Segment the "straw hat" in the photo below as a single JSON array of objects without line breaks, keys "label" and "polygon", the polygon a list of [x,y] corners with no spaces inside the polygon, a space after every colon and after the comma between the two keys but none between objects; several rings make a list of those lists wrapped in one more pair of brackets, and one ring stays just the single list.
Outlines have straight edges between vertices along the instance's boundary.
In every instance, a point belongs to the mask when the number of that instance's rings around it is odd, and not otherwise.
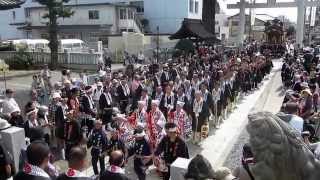
[{"label": "straw hat", "polygon": [[311,90],[309,89],[304,89],[306,90],[302,90],[301,94],[305,94],[305,93],[311,96],[312,96]]}]

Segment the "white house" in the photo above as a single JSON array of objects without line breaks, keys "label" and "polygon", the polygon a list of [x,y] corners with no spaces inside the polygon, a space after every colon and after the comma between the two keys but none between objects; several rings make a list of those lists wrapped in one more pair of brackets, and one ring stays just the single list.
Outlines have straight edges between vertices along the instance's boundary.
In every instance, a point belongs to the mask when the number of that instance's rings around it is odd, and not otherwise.
[{"label": "white house", "polygon": [[[123,32],[121,31],[136,32],[141,32],[141,26],[140,21],[138,21],[136,17],[138,16],[137,10],[142,10],[138,8],[137,1],[133,1],[134,5],[127,4],[128,1],[112,0],[107,1],[105,0],[72,0],[65,5],[75,11],[73,16],[69,18],[59,19],[59,32],[60,38],[78,38],[87,41],[95,41],[107,34],[115,34]],[[44,38],[48,36],[46,24],[47,20],[41,17],[47,12],[46,9],[34,0],[27,0],[25,4],[21,8],[5,11],[1,11],[0,15],[8,18],[0,18],[0,35],[2,39],[34,38]]]},{"label": "white house", "polygon": [[216,37],[220,39],[223,43],[224,42],[229,38],[228,16],[227,15],[223,13],[220,13],[215,15],[215,31]]},{"label": "white house", "polygon": [[220,39],[222,42],[226,43],[229,37],[229,30],[228,17],[225,12],[225,8],[226,4],[225,1],[221,0],[218,0],[216,5],[215,26],[215,31],[216,37]]},{"label": "white house", "polygon": [[[135,21],[135,8],[125,5],[118,5],[106,3],[98,3],[96,4],[89,4],[67,5],[69,7],[74,11],[74,15],[69,18],[60,19],[58,20],[59,26],[59,34],[60,38],[76,38],[81,39],[85,41],[96,41],[104,35],[121,33],[122,31],[135,32],[140,32],[140,29]],[[32,7],[27,9],[31,12],[27,18],[26,16],[26,25],[19,28],[23,30],[31,33],[31,38],[46,38],[48,35],[46,24],[48,20],[42,18],[46,11],[44,7]]]},{"label": "white house", "polygon": [[[60,38],[79,38],[86,41],[92,41],[110,34],[116,34],[123,31],[134,32],[139,32],[146,29],[142,29],[142,20],[145,19],[149,22],[149,30],[153,33],[157,33],[157,26],[160,34],[174,34],[181,26],[182,21],[186,18],[191,19],[202,19],[202,10],[203,0],[72,0],[65,5],[72,8],[75,13],[71,18],[60,19]],[[7,18],[0,18],[0,38],[5,39],[32,38],[42,38],[47,36],[46,27],[46,21],[42,17],[46,10],[35,0],[26,0],[26,2],[21,8],[5,11],[0,11],[0,15]],[[226,16],[223,12],[219,10],[216,15],[216,30],[218,38],[227,38],[229,33],[227,32],[228,28],[225,27]],[[218,4],[216,8],[221,9],[219,5],[225,2],[223,0],[217,0]]]}]

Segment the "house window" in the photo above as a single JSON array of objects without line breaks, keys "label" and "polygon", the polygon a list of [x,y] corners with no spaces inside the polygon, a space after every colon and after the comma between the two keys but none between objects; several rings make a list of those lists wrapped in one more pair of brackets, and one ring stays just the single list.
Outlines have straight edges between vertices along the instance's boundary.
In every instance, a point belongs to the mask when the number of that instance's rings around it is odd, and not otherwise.
[{"label": "house window", "polygon": [[144,2],[142,1],[131,1],[130,4],[131,5],[135,7],[136,7],[137,12],[139,13],[143,13],[144,11]]},{"label": "house window", "polygon": [[16,19],[16,15],[15,11],[12,11],[12,17],[14,21]]},{"label": "house window", "polygon": [[49,34],[45,33],[43,33],[39,36],[43,39],[49,39]]},{"label": "house window", "polygon": [[91,20],[95,19],[99,19],[99,11],[95,10],[89,10],[89,19],[93,19]]},{"label": "house window", "polygon": [[195,12],[197,15],[199,8],[199,2],[197,1],[195,1]]},{"label": "house window", "polygon": [[25,8],[24,10],[26,19],[27,18],[30,17],[31,12],[29,8]]},{"label": "house window", "polygon": [[134,12],[132,10],[128,9],[128,19],[134,19]]},{"label": "house window", "polygon": [[120,9],[120,19],[127,19],[127,16],[126,9]]},{"label": "house window", "polygon": [[71,39],[75,39],[77,37],[73,34],[69,35],[68,34],[68,38]]},{"label": "house window", "polygon": [[189,12],[193,13],[194,9],[194,0],[189,0]]},{"label": "house window", "polygon": [[232,26],[239,26],[239,21],[232,21]]},{"label": "house window", "polygon": [[215,25],[219,25],[219,21],[215,21]]}]

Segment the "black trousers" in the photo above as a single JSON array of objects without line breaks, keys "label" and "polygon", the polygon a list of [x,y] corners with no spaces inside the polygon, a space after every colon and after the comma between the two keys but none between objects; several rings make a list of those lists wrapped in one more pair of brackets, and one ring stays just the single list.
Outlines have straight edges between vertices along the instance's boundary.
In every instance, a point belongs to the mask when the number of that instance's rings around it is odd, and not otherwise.
[{"label": "black trousers", "polygon": [[170,166],[168,166],[168,172],[164,172],[162,173],[163,175],[163,180],[169,180],[170,178]]},{"label": "black trousers", "polygon": [[148,166],[152,164],[152,161],[151,161],[145,165],[140,162],[142,161],[138,159],[134,159],[134,170],[136,174],[137,175],[139,180],[146,180],[146,171],[148,167]]},{"label": "black trousers", "polygon": [[65,156],[66,160],[70,160],[69,159],[70,150],[74,147],[77,146],[77,143],[72,142],[68,141],[66,141],[65,146]]},{"label": "black trousers", "polygon": [[105,170],[105,157],[103,156],[92,156],[92,164],[94,172],[95,175],[99,175],[99,172],[97,165],[97,164],[99,160],[100,166],[100,170],[102,171],[100,171],[102,174]]},{"label": "black trousers", "polygon": [[83,118],[81,122],[81,128],[84,128],[82,127],[87,126],[88,129],[82,131],[85,133],[86,137],[88,137],[89,133],[90,133],[94,126],[94,121],[92,119],[88,118]]}]

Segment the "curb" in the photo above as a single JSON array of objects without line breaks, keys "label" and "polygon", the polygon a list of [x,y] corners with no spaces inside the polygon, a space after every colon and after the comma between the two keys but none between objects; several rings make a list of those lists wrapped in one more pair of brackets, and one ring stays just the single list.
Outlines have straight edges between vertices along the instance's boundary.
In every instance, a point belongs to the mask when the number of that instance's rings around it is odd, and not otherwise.
[{"label": "curb", "polygon": [[[40,73],[40,71],[37,71],[33,72],[28,72],[20,74],[15,75],[11,75],[7,76],[7,74],[5,79],[8,80],[12,79],[13,78],[18,78],[26,76],[29,76],[35,74]],[[4,80],[3,74],[0,78],[1,81],[5,81]]]},{"label": "curb", "polygon": [[[233,111],[225,122],[221,126],[212,137],[207,138],[202,144],[201,147],[202,149],[200,153],[208,158],[209,162],[211,163],[214,168],[221,167],[224,163],[231,151],[238,138],[239,138],[242,131],[245,128],[247,120],[247,114],[249,114],[255,106],[256,103],[260,100],[261,96],[268,91],[268,87],[272,82],[273,77],[275,77],[276,73],[275,69],[273,69],[269,76],[269,79],[263,83],[259,90],[252,94],[248,95],[245,99],[246,103],[250,103],[245,106],[243,104]],[[231,133],[231,134],[226,135],[226,132]]]}]

